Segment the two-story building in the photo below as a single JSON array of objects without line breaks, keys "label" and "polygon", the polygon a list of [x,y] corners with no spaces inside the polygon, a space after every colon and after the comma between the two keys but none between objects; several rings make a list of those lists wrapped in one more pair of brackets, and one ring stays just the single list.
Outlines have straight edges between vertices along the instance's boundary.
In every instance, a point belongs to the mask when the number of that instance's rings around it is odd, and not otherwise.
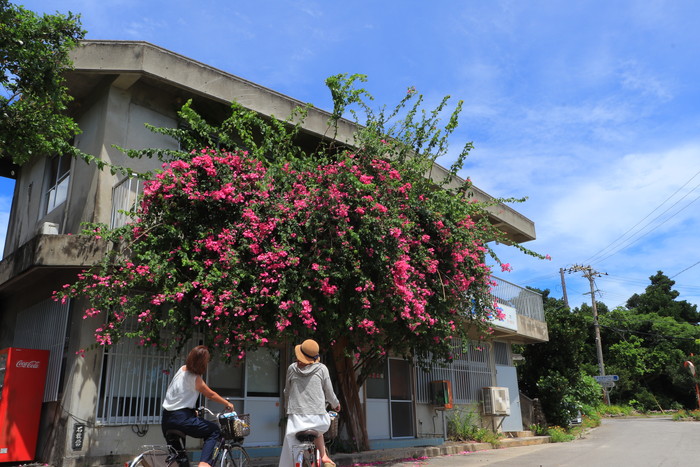
[{"label": "two-story building", "polygon": [[[114,226],[125,221],[118,211],[132,206],[140,191],[140,183],[61,155],[37,157],[21,167],[3,167],[0,175],[17,179],[3,258],[0,264],[0,347],[37,348],[51,350],[36,460],[64,466],[117,464],[134,455],[142,444],[163,444],[160,426],[160,404],[172,369],[180,364],[176,356],[164,354],[124,341],[108,349],[94,348],[82,356],[75,353],[93,344],[95,324],[83,319],[84,301],[74,300],[64,304],[51,300],[52,293],[102,256],[107,246],[99,240],[80,236],[82,222],[100,222]],[[156,168],[158,161],[129,159],[114,146],[134,149],[152,147],[177,148],[173,140],[145,129],[145,122],[160,127],[176,127],[179,123],[176,111],[190,98],[200,114],[215,120],[226,116],[232,100],[265,116],[287,117],[301,102],[238,77],[145,42],[86,41],[73,52],[74,69],[67,73],[67,85],[74,100],[69,110],[83,131],[73,140],[76,147],[113,164],[131,167],[137,171]],[[541,296],[498,278],[493,297],[501,304],[507,319],[495,323],[491,338],[459,353],[450,368],[437,367],[428,372],[414,368],[411,362],[393,358],[361,388],[370,441],[374,447],[395,443],[441,442],[445,436],[445,411],[436,405],[433,381],[449,381],[456,405],[480,404],[484,387],[508,387],[510,415],[497,418],[502,431],[522,431],[517,381],[510,344],[527,344],[547,341]],[[254,455],[273,455],[279,451],[283,432],[281,395],[285,369],[292,358],[287,348],[251,352],[241,366],[212,365],[206,381],[222,395],[234,398],[239,412],[250,413],[253,429],[246,442]],[[491,221],[517,243],[535,239],[534,223],[506,205],[491,208]],[[308,138],[320,138],[327,130],[328,113],[312,107],[302,129]],[[354,127],[348,122],[342,122],[337,138],[351,144]],[[490,196],[474,187],[475,196],[486,201]]]}]

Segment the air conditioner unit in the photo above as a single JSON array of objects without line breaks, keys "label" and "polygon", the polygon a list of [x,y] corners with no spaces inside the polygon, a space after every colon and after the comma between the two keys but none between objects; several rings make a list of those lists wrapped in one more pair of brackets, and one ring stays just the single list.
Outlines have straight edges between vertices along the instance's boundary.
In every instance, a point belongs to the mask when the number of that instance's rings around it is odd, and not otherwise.
[{"label": "air conditioner unit", "polygon": [[57,235],[59,232],[59,224],[50,222],[43,222],[40,226],[39,233],[45,235]]},{"label": "air conditioner unit", "polygon": [[485,415],[496,415],[505,416],[510,415],[510,406],[509,391],[507,387],[482,387],[483,405],[483,411]]}]

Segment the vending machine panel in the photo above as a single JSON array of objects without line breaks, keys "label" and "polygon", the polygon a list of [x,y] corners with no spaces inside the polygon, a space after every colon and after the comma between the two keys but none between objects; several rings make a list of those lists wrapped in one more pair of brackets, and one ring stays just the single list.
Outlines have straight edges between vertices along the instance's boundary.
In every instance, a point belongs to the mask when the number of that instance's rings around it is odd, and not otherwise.
[{"label": "vending machine panel", "polygon": [[49,351],[45,350],[14,348],[0,349],[0,463],[30,461],[34,460],[49,357]]}]

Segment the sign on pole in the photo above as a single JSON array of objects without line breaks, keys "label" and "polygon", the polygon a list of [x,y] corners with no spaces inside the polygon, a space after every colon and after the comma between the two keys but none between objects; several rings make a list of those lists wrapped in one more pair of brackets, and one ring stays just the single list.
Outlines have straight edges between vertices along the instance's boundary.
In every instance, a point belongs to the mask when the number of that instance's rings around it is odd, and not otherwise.
[{"label": "sign on pole", "polygon": [[594,377],[599,384],[604,385],[604,383],[611,383],[619,380],[619,376],[617,375],[604,375],[600,376],[594,376]]}]

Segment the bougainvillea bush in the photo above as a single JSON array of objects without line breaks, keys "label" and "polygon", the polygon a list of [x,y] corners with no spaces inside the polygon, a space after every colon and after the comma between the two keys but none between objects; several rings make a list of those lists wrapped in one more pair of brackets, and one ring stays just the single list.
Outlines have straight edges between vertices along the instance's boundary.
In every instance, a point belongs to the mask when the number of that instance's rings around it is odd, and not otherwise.
[{"label": "bougainvillea bush", "polygon": [[[468,184],[448,190],[428,176],[435,158],[445,151],[444,140],[457,123],[454,114],[442,135],[435,128],[436,114],[414,121],[419,100],[397,127],[387,128],[384,112],[370,113],[352,148],[326,141],[310,152],[294,145],[297,127],[264,122],[235,104],[232,118],[216,129],[203,123],[187,105],[181,113],[202,138],[171,131],[182,140],[208,143],[207,135],[218,132],[218,140],[231,144],[227,149],[195,148],[189,153],[150,152],[169,158],[147,184],[132,223],[112,231],[92,225],[91,232],[112,242],[114,247],[104,260],[57,293],[57,299],[86,296],[91,304],[84,316],[104,316],[104,325],[95,330],[98,344],[109,345],[125,337],[138,339],[141,344],[166,347],[182,345],[196,331],[204,334],[206,343],[226,359],[242,359],[247,351],[271,344],[313,337],[335,357],[331,367],[350,376],[341,386],[341,401],[360,412],[357,383],[390,352],[408,357],[450,359],[451,337],[466,339],[469,330],[483,329],[496,312],[490,298],[491,272],[486,263],[489,241],[502,239],[504,235],[489,223],[485,205],[470,198]],[[348,104],[364,104],[341,77],[329,83],[336,99],[336,119]],[[252,121],[266,137],[245,139]],[[410,90],[401,106],[414,95]]]}]

